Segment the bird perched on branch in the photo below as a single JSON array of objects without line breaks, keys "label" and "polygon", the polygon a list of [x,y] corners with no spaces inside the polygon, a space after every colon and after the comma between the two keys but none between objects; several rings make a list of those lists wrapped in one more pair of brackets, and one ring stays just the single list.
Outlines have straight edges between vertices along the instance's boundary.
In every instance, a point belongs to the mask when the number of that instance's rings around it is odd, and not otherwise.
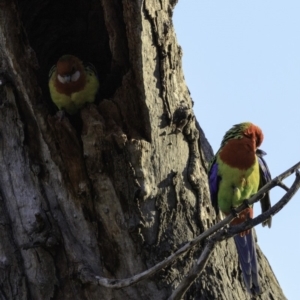
[{"label": "bird perched on branch", "polygon": [[[245,122],[233,126],[225,135],[222,141],[219,149],[212,161],[209,172],[209,183],[212,203],[217,213],[221,210],[226,215],[230,214],[237,207],[253,195],[263,186],[272,179],[266,163],[263,157],[266,153],[258,148],[261,144],[263,140],[263,134],[261,129],[257,126],[249,122]],[[261,293],[261,289],[259,281],[255,242],[251,230],[237,234],[234,238],[245,283],[248,291],[253,295],[257,295]],[[231,222],[231,226],[242,223],[249,218],[253,218],[253,208],[250,206],[244,210]],[[265,193],[260,200],[263,213],[271,207],[269,193]],[[271,228],[271,218],[263,223],[263,226],[267,225]]]},{"label": "bird perched on branch", "polygon": [[51,69],[49,73],[49,86],[51,98],[59,110],[64,110],[71,114],[75,114],[79,109],[83,107],[85,103],[90,103],[94,102],[99,87],[99,83],[96,70],[92,64],[84,64],[76,57],[72,55],[65,55],[60,57],[57,63]]}]

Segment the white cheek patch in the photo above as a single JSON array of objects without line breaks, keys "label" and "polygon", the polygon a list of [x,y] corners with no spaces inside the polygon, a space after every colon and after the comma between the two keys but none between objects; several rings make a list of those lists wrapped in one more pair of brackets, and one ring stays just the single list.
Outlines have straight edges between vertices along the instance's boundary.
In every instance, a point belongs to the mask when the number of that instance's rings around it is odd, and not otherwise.
[{"label": "white cheek patch", "polygon": [[63,84],[67,81],[66,78],[58,74],[57,77],[60,83],[61,82]]},{"label": "white cheek patch", "polygon": [[71,77],[71,81],[74,82],[78,80],[80,76],[80,72],[78,71],[76,71]]}]

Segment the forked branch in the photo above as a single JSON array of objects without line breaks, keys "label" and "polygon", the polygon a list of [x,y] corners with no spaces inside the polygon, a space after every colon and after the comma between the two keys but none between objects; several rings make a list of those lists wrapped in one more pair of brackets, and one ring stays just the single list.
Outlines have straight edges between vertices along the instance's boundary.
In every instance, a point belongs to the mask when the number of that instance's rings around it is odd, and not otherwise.
[{"label": "forked branch", "polygon": [[[263,222],[279,212],[290,200],[293,197],[300,187],[300,176],[297,171],[296,177],[294,182],[285,195],[274,205],[267,211],[252,219],[249,219],[245,222],[239,225],[221,229],[209,238],[206,245],[199,258],[193,267],[185,278],[181,282],[173,292],[171,296],[167,300],[180,300],[190,286],[199,275],[204,268],[217,242],[224,241],[222,240],[228,239],[239,233],[247,230],[254,227],[259,224],[263,223]],[[280,176],[276,177],[279,178]]]},{"label": "forked branch", "polygon": [[[171,264],[176,259],[185,253],[197,244],[209,237],[206,245],[199,258],[187,276],[182,281],[174,291],[168,300],[180,299],[192,283],[198,277],[205,266],[216,243],[229,238],[243,231],[250,229],[259,224],[265,221],[270,217],[278,213],[290,200],[298,190],[300,187],[300,176],[298,170],[300,167],[300,161],[298,163],[272,180],[263,187],[253,196],[248,200],[248,204],[253,204],[259,200],[263,194],[267,192],[274,187],[277,186],[287,190],[286,194],[274,205],[267,211],[254,218],[247,221],[239,225],[228,228],[224,226],[230,223],[235,217],[235,215],[230,214],[221,221],[210,228],[186,244],[164,260],[144,271],[129,278],[123,279],[114,279],[98,276],[92,273],[88,267],[84,266],[79,270],[79,277],[82,282],[93,284],[116,289],[130,286],[144,279],[148,278],[155,273]],[[296,172],[296,177],[294,182],[290,188],[288,188],[281,182],[286,178]],[[236,213],[241,213],[247,206],[246,202],[236,209]]]}]

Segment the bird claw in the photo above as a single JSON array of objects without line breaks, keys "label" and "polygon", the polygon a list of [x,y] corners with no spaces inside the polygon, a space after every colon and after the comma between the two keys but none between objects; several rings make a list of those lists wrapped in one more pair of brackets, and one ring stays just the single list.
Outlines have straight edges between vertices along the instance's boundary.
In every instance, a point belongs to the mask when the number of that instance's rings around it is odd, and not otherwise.
[{"label": "bird claw", "polygon": [[248,200],[249,199],[245,199],[243,202],[247,208],[250,208],[251,206]]},{"label": "bird claw", "polygon": [[239,216],[239,214],[238,214],[236,209],[233,207],[232,206],[231,211],[232,214],[235,218]]}]

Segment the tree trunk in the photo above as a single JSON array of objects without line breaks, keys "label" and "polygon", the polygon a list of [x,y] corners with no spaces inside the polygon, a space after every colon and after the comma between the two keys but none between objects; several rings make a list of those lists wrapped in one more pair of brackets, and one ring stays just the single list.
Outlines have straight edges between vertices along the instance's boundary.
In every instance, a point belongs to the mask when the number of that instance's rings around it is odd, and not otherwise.
[{"label": "tree trunk", "polygon": [[[206,172],[212,151],[194,116],[191,99],[183,75],[181,65],[181,49],[177,44],[172,21],[172,12],[177,0],[0,0],[0,248],[0,299],[167,299],[186,275],[200,254],[204,244],[198,245],[175,261],[172,265],[136,284],[122,289],[111,289],[91,283],[84,274],[120,279],[128,278],[149,268],[164,259],[212,225],[216,217],[211,205]],[[56,109],[50,99],[47,82],[49,69],[62,54],[74,54],[84,61],[91,61],[98,69],[101,88],[96,103],[83,108],[77,115],[59,118],[55,115]],[[251,299],[245,289],[233,242],[229,239],[215,248],[205,269],[194,282],[182,299]],[[258,248],[262,286],[264,292],[258,299],[286,299],[266,259]]]}]

